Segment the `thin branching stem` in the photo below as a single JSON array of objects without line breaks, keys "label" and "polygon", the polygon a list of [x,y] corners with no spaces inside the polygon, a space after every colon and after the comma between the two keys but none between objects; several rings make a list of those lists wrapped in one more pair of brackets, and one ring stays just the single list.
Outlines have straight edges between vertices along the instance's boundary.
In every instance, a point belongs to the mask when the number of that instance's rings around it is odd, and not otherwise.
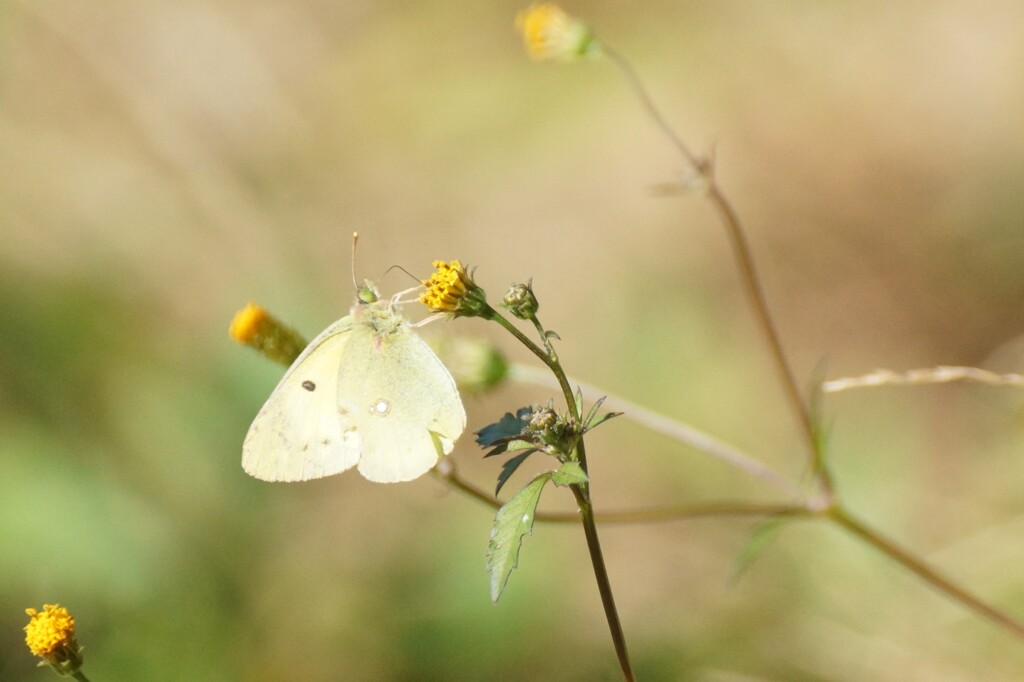
[{"label": "thin branching stem", "polygon": [[[691,519],[719,517],[792,517],[815,516],[817,512],[807,507],[797,504],[750,503],[735,501],[713,501],[679,505],[601,512],[594,511],[594,521],[604,524],[626,524],[679,521]],[[431,472],[446,484],[497,510],[503,504],[501,500],[462,478],[453,462],[446,459]],[[535,521],[549,523],[577,523],[580,518],[577,512],[536,512]]]},{"label": "thin branching stem", "polygon": [[918,576],[933,588],[1001,627],[1019,639],[1024,640],[1024,623],[985,601],[940,573],[910,552],[871,528],[842,508],[837,506],[824,512],[825,516],[851,533],[874,547]]},{"label": "thin branching stem", "polygon": [[658,109],[639,76],[628,60],[617,51],[602,43],[601,51],[622,73],[646,112],[660,130],[671,142],[676,149],[694,169],[701,170],[703,163],[688,147],[667,122]]},{"label": "thin branching stem", "polygon": [[[730,517],[821,518],[836,524],[873,547],[919,577],[934,589],[1005,630],[1019,639],[1024,639],[1024,623],[984,600],[937,571],[915,555],[873,529],[838,505],[825,509],[798,505],[745,503],[741,502],[709,502],[655,508],[596,513],[592,516],[596,522],[621,524],[662,522],[714,517]],[[502,503],[496,498],[462,479],[457,473],[453,463],[447,461],[433,472],[449,485],[494,508],[499,508]],[[579,521],[581,515],[573,513],[537,512],[536,521],[554,523],[570,523]]]},{"label": "thin branching stem", "polygon": [[751,251],[740,221],[731,204],[720,190],[712,177],[707,190],[708,197],[716,207],[726,227],[741,276],[744,288],[750,300],[759,327],[767,343],[780,376],[787,399],[793,412],[798,418],[801,432],[812,458],[812,467],[819,479],[825,493],[829,498],[834,494],[834,488],[831,476],[824,462],[810,414],[802,397],[793,371],[789,363],[776,328],[769,311],[766,298],[755,268]]},{"label": "thin branching stem", "polygon": [[[814,512],[802,506],[783,504],[764,504],[737,502],[709,502],[686,505],[676,505],[657,508],[602,512],[595,512],[595,519],[601,523],[624,524],[678,521],[701,518],[726,517],[790,517],[813,516]],[[557,523],[574,521],[578,516],[573,514],[539,513],[534,517],[539,521],[553,522]]]},{"label": "thin branching stem", "polygon": [[[718,460],[729,466],[765,482],[792,499],[803,499],[803,490],[773,469],[738,449],[706,433],[670,417],[609,393],[603,389],[571,377],[570,383],[578,387],[593,400],[597,396],[606,396],[605,407],[622,412],[624,417],[655,432],[660,433]],[[533,366],[514,362],[511,366],[510,377],[516,381],[550,387],[554,382],[549,374]]]},{"label": "thin branching stem", "polygon": [[725,224],[742,279],[743,287],[749,298],[759,327],[767,343],[780,376],[787,399],[799,422],[801,432],[810,453],[812,467],[827,498],[831,498],[833,491],[832,478],[825,465],[811,419],[768,309],[767,302],[755,268],[748,242],[737,214],[716,183],[713,166],[708,160],[697,157],[679,137],[660,112],[639,76],[628,61],[614,49],[602,44],[602,51],[621,72],[648,115],[677,151],[700,175],[706,183],[706,193]]}]

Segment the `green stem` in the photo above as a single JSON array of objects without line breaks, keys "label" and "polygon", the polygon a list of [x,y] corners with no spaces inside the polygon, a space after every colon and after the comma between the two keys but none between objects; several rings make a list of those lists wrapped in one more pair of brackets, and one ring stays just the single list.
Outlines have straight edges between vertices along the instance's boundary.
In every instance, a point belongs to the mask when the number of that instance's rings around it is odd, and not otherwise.
[{"label": "green stem", "polygon": [[579,506],[579,518],[582,522],[594,571],[607,621],[625,682],[634,682],[636,678],[632,669],[620,620],[617,611],[598,535],[592,506],[587,491],[579,485],[570,486]]},{"label": "green stem", "polygon": [[912,572],[922,579],[936,590],[999,626],[1020,639],[1024,640],[1024,623],[1001,610],[989,604],[974,594],[961,587],[909,552],[852,516],[842,508],[835,506],[823,512],[826,517],[874,547]]},{"label": "green stem", "polygon": [[541,322],[540,322],[538,317],[534,316],[531,320],[538,334],[543,341],[546,349],[551,359],[557,363],[558,361],[557,352]]},{"label": "green stem", "polygon": [[532,341],[512,323],[493,308],[489,308],[485,315],[485,319],[494,320],[500,324],[550,368],[557,378],[568,406],[575,416],[577,412],[574,395],[566,377],[557,360],[557,356],[553,356]]},{"label": "green stem", "polygon": [[[575,396],[553,347],[548,340],[543,328],[535,318],[533,322],[548,348],[547,352],[533,342],[506,318],[492,308],[485,315],[486,319],[494,320],[500,324],[546,364],[557,380],[571,414],[579,421],[581,417],[580,410],[576,403]],[[578,442],[576,450],[579,462],[584,472],[588,474],[588,469],[585,446],[582,437]]]},{"label": "green stem", "polygon": [[[626,682],[635,682],[627,650],[625,638],[615,603],[610,581],[603,557],[590,496],[589,483],[570,486],[578,504],[580,519],[583,525],[592,564],[606,618],[618,660]],[[568,409],[578,422],[582,419],[581,408],[577,403],[573,392],[553,346],[541,323],[534,317],[532,321],[545,345],[547,350],[541,349],[504,316],[489,306],[483,315],[488,319],[495,320],[542,360],[555,376],[563,393]],[[588,471],[584,439],[580,436],[575,447],[576,458],[584,472]]]},{"label": "green stem", "polygon": [[90,682],[86,676],[81,671],[77,671],[72,674],[72,678],[81,682]]}]

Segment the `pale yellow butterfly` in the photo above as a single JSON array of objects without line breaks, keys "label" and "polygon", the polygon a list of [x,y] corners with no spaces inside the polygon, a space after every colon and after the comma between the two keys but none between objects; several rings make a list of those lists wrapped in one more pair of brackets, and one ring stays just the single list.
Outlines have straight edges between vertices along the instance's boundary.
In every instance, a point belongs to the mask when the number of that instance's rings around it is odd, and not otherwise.
[{"label": "pale yellow butterfly", "polygon": [[332,475],[356,467],[367,480],[385,483],[413,480],[432,469],[442,456],[449,454],[466,425],[466,415],[453,377],[400,312],[397,296],[385,302],[367,281],[359,290],[358,300],[348,315],[328,326],[298,356],[260,410],[245,437],[241,466],[251,476],[268,481],[303,481]]}]

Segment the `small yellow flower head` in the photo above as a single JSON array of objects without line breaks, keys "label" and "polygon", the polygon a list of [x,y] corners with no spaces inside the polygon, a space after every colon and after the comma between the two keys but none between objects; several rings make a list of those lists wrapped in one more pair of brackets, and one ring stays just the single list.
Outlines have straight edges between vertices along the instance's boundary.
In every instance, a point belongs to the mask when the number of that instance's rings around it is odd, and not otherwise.
[{"label": "small yellow flower head", "polygon": [[301,352],[307,343],[297,332],[287,327],[268,313],[266,309],[250,301],[245,307],[237,312],[230,325],[229,334],[236,342],[251,346],[269,358],[289,366]]},{"label": "small yellow flower head", "polygon": [[460,261],[454,260],[447,263],[443,261],[434,261],[433,266],[436,270],[429,279],[421,281],[427,289],[419,300],[435,313],[451,313],[457,316],[483,316],[490,309],[486,302],[485,293],[466,272]]},{"label": "small yellow flower head", "polygon": [[551,59],[570,61],[585,55],[597,53],[598,47],[592,30],[584,23],[568,14],[556,3],[540,3],[518,13],[516,19],[516,28],[522,34],[526,51],[531,58],[539,61]]},{"label": "small yellow flower head", "polygon": [[72,675],[80,669],[82,664],[81,649],[75,639],[75,620],[66,609],[56,604],[45,604],[42,613],[33,608],[26,609],[26,614],[32,618],[24,629],[26,633],[25,641],[33,655],[38,656],[56,672],[62,675]]}]

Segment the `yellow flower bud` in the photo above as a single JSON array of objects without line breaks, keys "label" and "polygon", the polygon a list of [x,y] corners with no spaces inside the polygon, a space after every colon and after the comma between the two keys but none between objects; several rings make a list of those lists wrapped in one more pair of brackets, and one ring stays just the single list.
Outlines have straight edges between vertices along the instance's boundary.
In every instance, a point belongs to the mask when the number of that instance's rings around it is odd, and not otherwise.
[{"label": "yellow flower bud", "polygon": [[285,365],[290,365],[299,355],[306,344],[305,340],[296,332],[269,314],[267,310],[250,301],[245,307],[237,312],[230,325],[229,334],[236,342],[251,346],[269,358]]}]

